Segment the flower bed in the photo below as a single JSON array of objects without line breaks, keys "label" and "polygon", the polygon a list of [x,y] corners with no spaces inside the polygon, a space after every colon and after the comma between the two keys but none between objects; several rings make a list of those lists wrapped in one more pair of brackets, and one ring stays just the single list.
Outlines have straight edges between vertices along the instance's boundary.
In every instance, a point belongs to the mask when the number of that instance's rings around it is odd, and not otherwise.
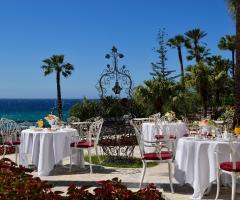
[{"label": "flower bed", "polygon": [[69,200],[106,200],[104,199],[113,200],[163,200],[160,191],[152,184],[148,185],[147,187],[136,192],[132,192],[131,190],[128,190],[126,186],[121,184],[121,181],[116,178],[109,180],[96,182],[98,186],[94,189],[92,194],[88,191],[89,187],[78,187],[71,185],[68,189],[67,194],[63,197],[62,192],[58,191],[53,192],[51,185],[37,177],[34,177],[30,174],[31,170],[23,167],[19,167],[13,162],[9,159],[5,158],[0,160],[0,199],[5,200],[11,199],[12,200],[20,200],[24,199],[39,200],[58,200],[62,199]]}]

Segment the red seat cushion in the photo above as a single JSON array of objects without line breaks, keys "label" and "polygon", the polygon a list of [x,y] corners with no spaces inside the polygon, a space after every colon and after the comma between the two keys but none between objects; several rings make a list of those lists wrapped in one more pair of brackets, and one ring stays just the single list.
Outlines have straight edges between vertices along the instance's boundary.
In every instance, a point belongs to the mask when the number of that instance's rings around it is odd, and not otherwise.
[{"label": "red seat cushion", "polygon": [[83,141],[79,142],[72,142],[70,145],[71,147],[84,148],[94,147],[94,142],[90,142]]},{"label": "red seat cushion", "polygon": [[[164,139],[165,135],[162,135],[158,134],[160,135],[155,135],[155,138],[158,139]],[[174,134],[170,134],[170,139],[176,139],[176,135]]]},{"label": "red seat cushion", "polygon": [[20,141],[18,140],[14,141],[10,142],[12,141],[8,141],[4,142],[4,145],[20,145]]},{"label": "red seat cushion", "polygon": [[224,162],[220,164],[220,168],[223,170],[231,172],[240,172],[240,161],[238,162],[236,162],[236,169],[233,169],[233,162]]},{"label": "red seat cushion", "polygon": [[13,141],[13,145],[20,145],[21,143],[18,139],[17,141]]},{"label": "red seat cushion", "polygon": [[170,159],[174,156],[170,153],[168,152],[163,152],[159,153],[147,153],[143,155],[143,159],[148,160],[165,160]]}]

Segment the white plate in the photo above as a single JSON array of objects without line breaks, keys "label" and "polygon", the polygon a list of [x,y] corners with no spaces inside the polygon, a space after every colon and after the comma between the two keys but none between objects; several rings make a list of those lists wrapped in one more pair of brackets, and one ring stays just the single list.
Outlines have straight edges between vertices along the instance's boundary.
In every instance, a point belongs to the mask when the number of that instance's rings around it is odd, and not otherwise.
[{"label": "white plate", "polygon": [[44,129],[42,128],[35,128],[32,130],[37,131],[42,131]]}]

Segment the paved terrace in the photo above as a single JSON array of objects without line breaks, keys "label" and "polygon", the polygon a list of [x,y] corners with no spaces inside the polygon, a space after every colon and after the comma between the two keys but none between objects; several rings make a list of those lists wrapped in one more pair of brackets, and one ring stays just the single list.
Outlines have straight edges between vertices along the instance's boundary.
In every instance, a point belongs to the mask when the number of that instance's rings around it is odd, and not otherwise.
[{"label": "paved terrace", "polygon": [[[78,186],[84,186],[88,185],[93,187],[96,186],[96,181],[103,180],[111,179],[117,177],[122,180],[123,183],[133,190],[138,190],[139,182],[141,174],[141,169],[136,169],[130,168],[126,169],[120,168],[114,168],[99,166],[93,166],[93,174],[89,175],[89,167],[88,163],[85,163],[85,169],[80,169],[74,165],[71,170],[73,171],[69,172],[69,158],[65,158],[63,162],[63,166],[59,165],[56,166],[49,176],[42,176],[41,179],[46,180],[50,183],[56,185],[55,190],[66,191],[69,184],[73,183]],[[175,193],[171,195],[169,184],[168,173],[168,169],[167,164],[164,163],[147,169],[146,174],[144,180],[144,185],[147,185],[148,183],[152,183],[156,184],[158,188],[162,190],[164,197],[168,200],[186,200],[191,198],[191,194],[193,193],[193,189],[188,185],[181,186],[177,184],[176,180],[174,178],[174,187]],[[222,187],[220,192],[220,200],[229,200],[231,193],[231,188],[226,187]],[[214,185],[210,195],[204,197],[203,199],[215,199],[216,189],[216,185]],[[14,154],[6,156],[14,161]],[[32,175],[37,176],[37,172],[35,170]],[[240,199],[240,195],[239,193],[235,199]],[[134,154],[137,155],[138,151]]]}]

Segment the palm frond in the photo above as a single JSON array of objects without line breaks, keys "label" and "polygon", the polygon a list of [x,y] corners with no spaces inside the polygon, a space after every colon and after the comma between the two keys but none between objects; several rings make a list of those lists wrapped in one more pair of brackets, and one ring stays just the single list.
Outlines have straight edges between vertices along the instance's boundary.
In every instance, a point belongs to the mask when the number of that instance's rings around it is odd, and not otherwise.
[{"label": "palm frond", "polygon": [[65,77],[67,77],[71,75],[73,70],[74,70],[74,66],[72,64],[68,63],[64,64],[63,64],[61,68],[62,68],[62,75]]},{"label": "palm frond", "polygon": [[52,59],[44,59],[42,62],[48,65],[50,65],[52,61],[50,60]]},{"label": "palm frond", "polygon": [[49,75],[50,74],[53,72],[53,68],[49,65],[42,65],[41,68],[43,69],[44,75],[45,76]]},{"label": "palm frond", "polygon": [[236,19],[236,9],[237,1],[239,0],[225,0],[226,3],[228,7],[228,10],[233,19]]}]

